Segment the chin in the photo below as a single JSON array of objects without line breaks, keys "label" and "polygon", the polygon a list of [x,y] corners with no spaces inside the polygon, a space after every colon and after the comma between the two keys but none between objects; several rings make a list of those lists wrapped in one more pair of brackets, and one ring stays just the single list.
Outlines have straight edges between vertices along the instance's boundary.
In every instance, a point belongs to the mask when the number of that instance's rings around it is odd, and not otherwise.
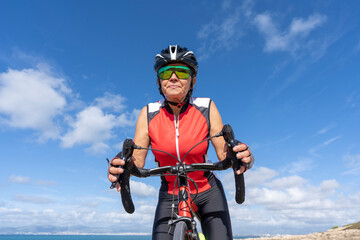
[{"label": "chin", "polygon": [[178,101],[184,97],[183,95],[172,95],[170,94],[166,95],[165,93],[166,98],[170,101]]}]

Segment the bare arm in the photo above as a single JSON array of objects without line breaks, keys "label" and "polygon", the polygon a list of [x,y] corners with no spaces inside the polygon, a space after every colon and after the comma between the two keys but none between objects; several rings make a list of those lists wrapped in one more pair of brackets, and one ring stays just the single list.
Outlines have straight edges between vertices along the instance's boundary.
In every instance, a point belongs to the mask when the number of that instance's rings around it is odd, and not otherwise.
[{"label": "bare arm", "polygon": [[[219,112],[217,108],[216,107],[214,102],[211,102],[210,109],[210,136],[212,136],[218,133],[222,130],[223,126],[223,123]],[[228,152],[227,146],[223,137],[216,137],[218,138],[213,138],[211,141],[214,148],[216,152],[217,156],[220,161],[224,160],[227,156],[227,150]],[[243,143],[239,144],[232,149],[237,153],[236,157],[240,160],[241,158],[244,163],[249,163],[251,160],[251,152],[247,145]],[[237,175],[242,173],[246,170],[245,166],[243,166],[237,171]]]},{"label": "bare arm", "polygon": [[[210,109],[210,136],[212,136],[218,133],[222,130],[223,126],[223,123],[219,112],[217,108],[216,107],[214,102],[211,102]],[[216,152],[218,159],[221,161],[225,159],[227,154],[225,147],[225,141],[223,137],[219,137],[215,138],[212,138],[211,141],[214,148]]]},{"label": "bare arm", "polygon": [[[134,140],[135,144],[142,147],[148,147],[149,145],[149,138],[147,120],[147,107],[144,107],[141,111],[137,122]],[[114,166],[109,168],[109,173],[108,177],[111,182],[114,182],[118,179],[114,176],[117,174],[122,174],[124,170],[121,168],[116,167],[125,164],[124,160],[118,158],[114,158],[111,162]],[[145,161],[147,153],[147,150],[137,150],[135,149],[133,153],[132,159],[137,167],[142,167],[145,165]],[[117,182],[116,187],[117,191],[120,191],[120,186]]]},{"label": "bare arm", "polygon": [[[134,139],[135,144],[142,147],[148,148],[150,143],[148,128],[147,115],[147,107],[145,106],[141,111],[137,122],[135,134]],[[141,168],[144,167],[147,154],[147,150],[136,150],[135,148],[133,155],[133,159],[136,166]]]}]

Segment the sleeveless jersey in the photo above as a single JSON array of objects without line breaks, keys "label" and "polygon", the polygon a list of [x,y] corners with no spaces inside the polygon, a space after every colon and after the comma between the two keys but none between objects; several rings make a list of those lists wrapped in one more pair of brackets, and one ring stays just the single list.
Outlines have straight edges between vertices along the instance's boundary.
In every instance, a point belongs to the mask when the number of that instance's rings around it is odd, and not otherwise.
[{"label": "sleeveless jersey", "polygon": [[[153,103],[147,104],[147,112],[150,143],[152,148],[162,150],[171,154],[181,160],[188,151],[196,144],[205,139],[209,136],[210,128],[210,119],[209,112],[211,101],[209,98],[195,98],[191,97],[188,102],[183,106],[177,120],[169,105],[163,100]],[[187,164],[198,163],[203,163],[207,161],[207,153],[209,145],[209,141],[205,141],[192,149],[183,161]],[[211,172],[198,171],[188,173],[188,177],[194,180],[198,187],[198,192],[202,192],[211,188],[209,180],[213,176]],[[164,166],[175,165],[179,162],[167,154],[157,151],[153,151],[156,163],[159,167]],[[167,193],[172,194],[174,190],[174,183],[176,176],[168,175],[162,178],[162,183],[167,185]],[[189,185],[191,193],[196,193],[196,189],[193,183],[189,180]],[[177,186],[175,186],[175,194],[177,194]]]}]

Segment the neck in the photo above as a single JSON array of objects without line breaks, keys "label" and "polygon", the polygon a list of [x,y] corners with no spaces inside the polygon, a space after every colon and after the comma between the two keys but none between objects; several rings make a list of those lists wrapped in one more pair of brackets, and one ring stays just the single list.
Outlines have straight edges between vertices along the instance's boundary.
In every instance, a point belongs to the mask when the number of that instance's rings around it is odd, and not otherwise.
[{"label": "neck", "polygon": [[173,112],[176,117],[178,117],[182,108],[183,107],[177,108],[179,107],[175,106],[169,104],[169,105]]},{"label": "neck", "polygon": [[184,97],[181,101],[177,100],[171,101],[167,99],[166,98],[167,104],[171,109],[172,111],[175,115],[175,116],[179,116],[179,115],[181,111],[184,106],[185,105],[186,105],[189,100],[189,96]]}]

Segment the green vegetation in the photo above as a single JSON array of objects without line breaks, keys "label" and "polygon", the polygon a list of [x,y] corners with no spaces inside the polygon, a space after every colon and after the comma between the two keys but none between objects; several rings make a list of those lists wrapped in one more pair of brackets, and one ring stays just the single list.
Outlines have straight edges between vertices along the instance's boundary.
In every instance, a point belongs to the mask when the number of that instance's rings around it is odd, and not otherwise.
[{"label": "green vegetation", "polygon": [[355,223],[349,224],[344,226],[344,230],[353,229],[359,229],[360,231],[360,222]]},{"label": "green vegetation", "polygon": [[[348,224],[341,227],[342,228],[341,230],[356,229],[360,230],[360,222],[355,222],[357,223]],[[338,229],[339,227],[340,226],[335,226],[330,229]]]}]

